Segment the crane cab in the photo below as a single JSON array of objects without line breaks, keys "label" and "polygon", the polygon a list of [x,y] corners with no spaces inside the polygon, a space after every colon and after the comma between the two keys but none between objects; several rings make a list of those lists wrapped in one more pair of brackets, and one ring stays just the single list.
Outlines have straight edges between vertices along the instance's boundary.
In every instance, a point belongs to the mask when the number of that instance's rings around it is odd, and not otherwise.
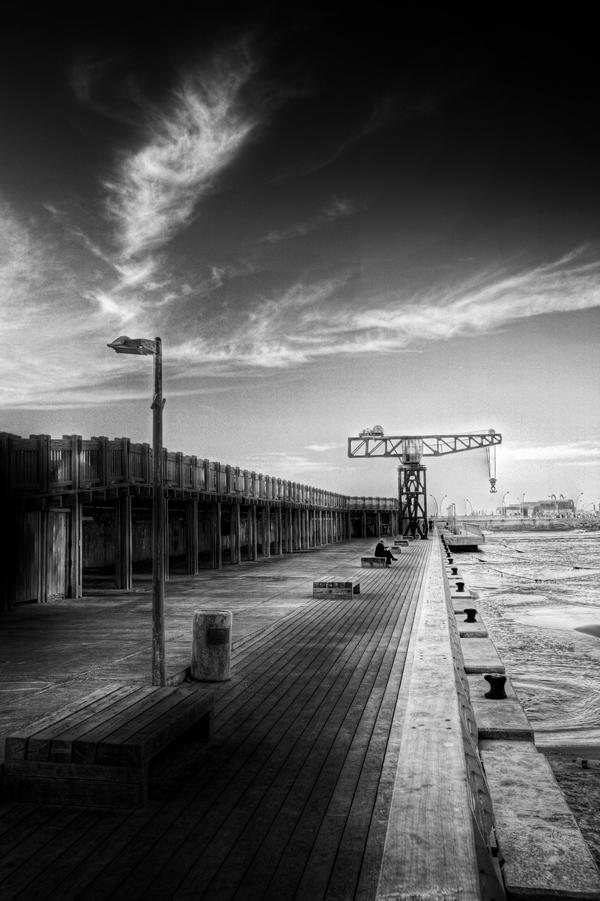
[{"label": "crane cab", "polygon": [[400,455],[400,459],[403,465],[419,465],[423,454],[423,442],[422,440],[410,438],[403,440]]}]

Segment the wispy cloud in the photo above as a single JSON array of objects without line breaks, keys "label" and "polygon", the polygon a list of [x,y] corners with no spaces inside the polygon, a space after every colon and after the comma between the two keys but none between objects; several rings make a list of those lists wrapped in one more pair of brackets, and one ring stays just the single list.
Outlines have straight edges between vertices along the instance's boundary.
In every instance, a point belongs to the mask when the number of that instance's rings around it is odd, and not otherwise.
[{"label": "wispy cloud", "polygon": [[354,271],[319,280],[298,280],[280,293],[258,298],[226,324],[226,331],[222,331],[222,323],[208,323],[204,336],[186,338],[175,351],[190,373],[208,363],[222,368],[233,367],[283,368],[301,365],[317,358],[420,350],[430,344],[458,337],[476,337],[494,333],[517,321],[552,314],[584,310],[600,306],[600,260],[587,258],[583,250],[576,250],[555,261],[516,272],[496,271],[479,273],[453,286],[437,285],[405,298],[387,289],[365,288],[366,278],[358,279]]},{"label": "wispy cloud", "polygon": [[563,465],[600,465],[600,445],[591,441],[583,440],[553,445],[530,445],[514,448],[509,447],[505,448],[506,455],[516,461],[547,462],[557,462]]},{"label": "wispy cloud", "polygon": [[327,206],[313,217],[305,221],[297,223],[289,227],[277,230],[272,230],[259,240],[266,243],[276,243],[285,240],[303,236],[320,228],[340,218],[352,216],[356,211],[355,205],[350,201],[334,197]]},{"label": "wispy cloud", "polygon": [[269,473],[275,466],[278,473],[285,477],[289,473],[291,477],[302,472],[324,471],[337,468],[329,464],[320,460],[316,461],[300,454],[294,454],[283,452],[267,452],[263,454],[250,457],[250,464],[256,471],[263,470]]},{"label": "wispy cloud", "polygon": [[310,445],[306,446],[306,449],[319,453],[323,453],[332,450],[341,448],[346,446],[339,443],[331,443],[329,444],[318,444]]},{"label": "wispy cloud", "polygon": [[[92,286],[86,293],[88,301],[123,324],[136,317],[167,305],[179,296],[176,280],[169,271],[165,253],[168,244],[177,234],[189,226],[197,215],[199,203],[216,190],[218,177],[240,152],[260,124],[263,113],[255,94],[253,109],[242,95],[257,69],[246,39],[240,39],[238,43],[199,66],[182,74],[179,82],[160,105],[153,105],[138,94],[127,98],[128,110],[125,116],[118,115],[111,105],[93,100],[96,76],[104,75],[113,61],[107,60],[78,65],[72,74],[72,88],[81,103],[101,115],[119,119],[132,126],[136,148],[120,150],[111,176],[103,180],[104,208],[111,234],[104,234],[104,242],[94,240],[51,205],[46,207],[88,251],[110,267],[112,274],[104,277],[99,288]],[[212,290],[221,285],[225,270],[215,266],[210,277]]]},{"label": "wispy cloud", "polygon": [[240,101],[240,92],[254,71],[254,65],[243,47],[238,47],[235,53],[216,60],[211,68],[189,73],[172,95],[170,103],[161,108],[148,108],[147,136],[143,146],[134,152],[123,153],[114,178],[105,182],[108,212],[115,225],[119,253],[124,262],[160,248],[192,220],[199,200],[213,190],[216,177],[236,156],[257,124],[257,119],[244,109]]}]

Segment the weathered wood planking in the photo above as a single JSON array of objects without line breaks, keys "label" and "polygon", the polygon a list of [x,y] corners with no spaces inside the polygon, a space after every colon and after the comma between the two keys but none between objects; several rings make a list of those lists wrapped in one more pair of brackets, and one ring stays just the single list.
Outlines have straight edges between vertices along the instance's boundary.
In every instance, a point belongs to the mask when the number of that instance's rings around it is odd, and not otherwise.
[{"label": "weathered wood planking", "polygon": [[[84,811],[97,817],[80,830],[77,817],[52,830],[53,840],[35,844],[35,860],[11,874],[13,888],[36,885],[40,893],[59,899],[113,896],[127,898],[197,897],[218,891],[222,898],[245,892],[246,885],[259,886],[255,896],[267,897],[276,866],[282,884],[320,887],[328,881],[327,897],[374,897],[369,888],[377,879],[395,763],[386,758],[399,750],[388,738],[404,661],[412,613],[403,614],[403,604],[414,604],[430,542],[412,542],[401,567],[355,573],[361,581],[361,596],[352,603],[311,601],[239,643],[234,652],[235,678],[229,686],[219,688],[217,729],[211,745],[200,747],[186,762],[175,755],[158,764],[151,804],[127,813],[116,811]],[[355,578],[351,567],[339,577]],[[285,875],[291,858],[296,863]]]},{"label": "weathered wood planking", "polygon": [[399,733],[399,757],[391,804],[382,865],[375,897],[380,901],[402,898],[421,899],[461,897],[465,901],[479,901],[480,895],[477,855],[471,808],[471,801],[453,662],[448,650],[450,643],[448,615],[438,548],[433,554],[436,562],[429,570],[409,668],[403,681],[393,731]]},{"label": "weathered wood planking", "polygon": [[[248,668],[241,682],[222,693],[222,700],[234,694],[241,705],[218,703],[217,731],[202,757],[203,783],[182,807],[175,805],[155,853],[143,856],[134,868],[129,857],[122,892],[131,890],[140,897],[150,885],[158,897],[169,890],[169,868],[188,873],[179,890],[181,897],[196,897],[218,891],[228,898],[237,889],[257,886],[257,896],[289,897],[282,889],[296,884],[308,872],[311,849],[318,858],[328,861],[318,878],[323,879],[333,864],[346,831],[338,828],[350,818],[349,809],[353,806],[361,843],[366,841],[382,764],[373,744],[370,765],[347,753],[362,717],[374,716],[387,734],[392,705],[377,703],[374,682],[380,672],[379,692],[385,682],[384,672],[396,659],[389,646],[400,639],[398,591],[405,597],[407,575],[398,571],[395,586],[389,572],[371,574],[381,587],[363,595],[350,611],[343,601],[328,606],[326,620],[317,607],[305,622],[305,636],[296,632],[289,644],[285,631],[266,644],[253,660],[257,669],[247,685]],[[351,778],[360,779],[360,772],[371,774],[349,798],[339,779],[345,760]],[[356,884],[361,868],[361,854],[351,854],[343,876]],[[331,816],[338,829],[319,829],[330,803],[332,814],[341,799],[346,813]],[[419,584],[421,562],[415,558],[412,572]],[[359,808],[370,814],[362,823],[356,813]],[[425,544],[418,552],[425,554],[430,550]],[[362,745],[362,740],[354,742],[357,752]],[[283,681],[282,692],[274,683]]]}]

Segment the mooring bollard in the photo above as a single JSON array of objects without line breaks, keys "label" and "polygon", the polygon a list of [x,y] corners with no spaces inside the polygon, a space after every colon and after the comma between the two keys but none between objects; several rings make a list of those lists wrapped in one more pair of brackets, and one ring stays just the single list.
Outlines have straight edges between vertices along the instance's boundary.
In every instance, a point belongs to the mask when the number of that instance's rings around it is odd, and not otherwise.
[{"label": "mooring bollard", "polygon": [[451,569],[451,575],[456,576],[458,573],[458,567],[456,566],[452,566]]},{"label": "mooring bollard", "polygon": [[231,638],[232,624],[232,612],[225,610],[204,610],[195,613],[193,623],[192,657],[190,671],[191,678],[198,681],[225,681],[230,679]]},{"label": "mooring bollard", "polygon": [[485,674],[484,679],[490,684],[490,689],[484,696],[491,699],[503,699],[507,697],[505,690],[506,677],[505,675]]},{"label": "mooring bollard", "polygon": [[456,591],[460,593],[460,592],[464,592],[464,589],[465,583],[461,581],[457,581],[456,584]]},{"label": "mooring bollard", "polygon": [[466,618],[465,622],[469,623],[473,623],[477,622],[476,617],[477,609],[473,608],[465,608],[463,612],[466,614]]}]

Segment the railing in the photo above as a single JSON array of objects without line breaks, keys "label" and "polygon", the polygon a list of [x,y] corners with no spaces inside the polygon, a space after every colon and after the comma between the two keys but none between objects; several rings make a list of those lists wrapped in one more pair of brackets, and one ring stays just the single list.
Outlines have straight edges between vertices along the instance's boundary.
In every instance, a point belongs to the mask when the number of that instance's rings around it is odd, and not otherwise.
[{"label": "railing", "polygon": [[[132,444],[128,438],[93,437],[85,440],[76,435],[53,439],[47,435],[32,435],[28,439],[0,432],[0,451],[4,483],[18,494],[55,494],[132,485],[151,485],[153,469],[152,450],[148,444]],[[299,483],[180,453],[163,450],[164,485],[168,489],[229,496],[342,510],[398,510],[398,499],[360,496],[350,497]]]}]

